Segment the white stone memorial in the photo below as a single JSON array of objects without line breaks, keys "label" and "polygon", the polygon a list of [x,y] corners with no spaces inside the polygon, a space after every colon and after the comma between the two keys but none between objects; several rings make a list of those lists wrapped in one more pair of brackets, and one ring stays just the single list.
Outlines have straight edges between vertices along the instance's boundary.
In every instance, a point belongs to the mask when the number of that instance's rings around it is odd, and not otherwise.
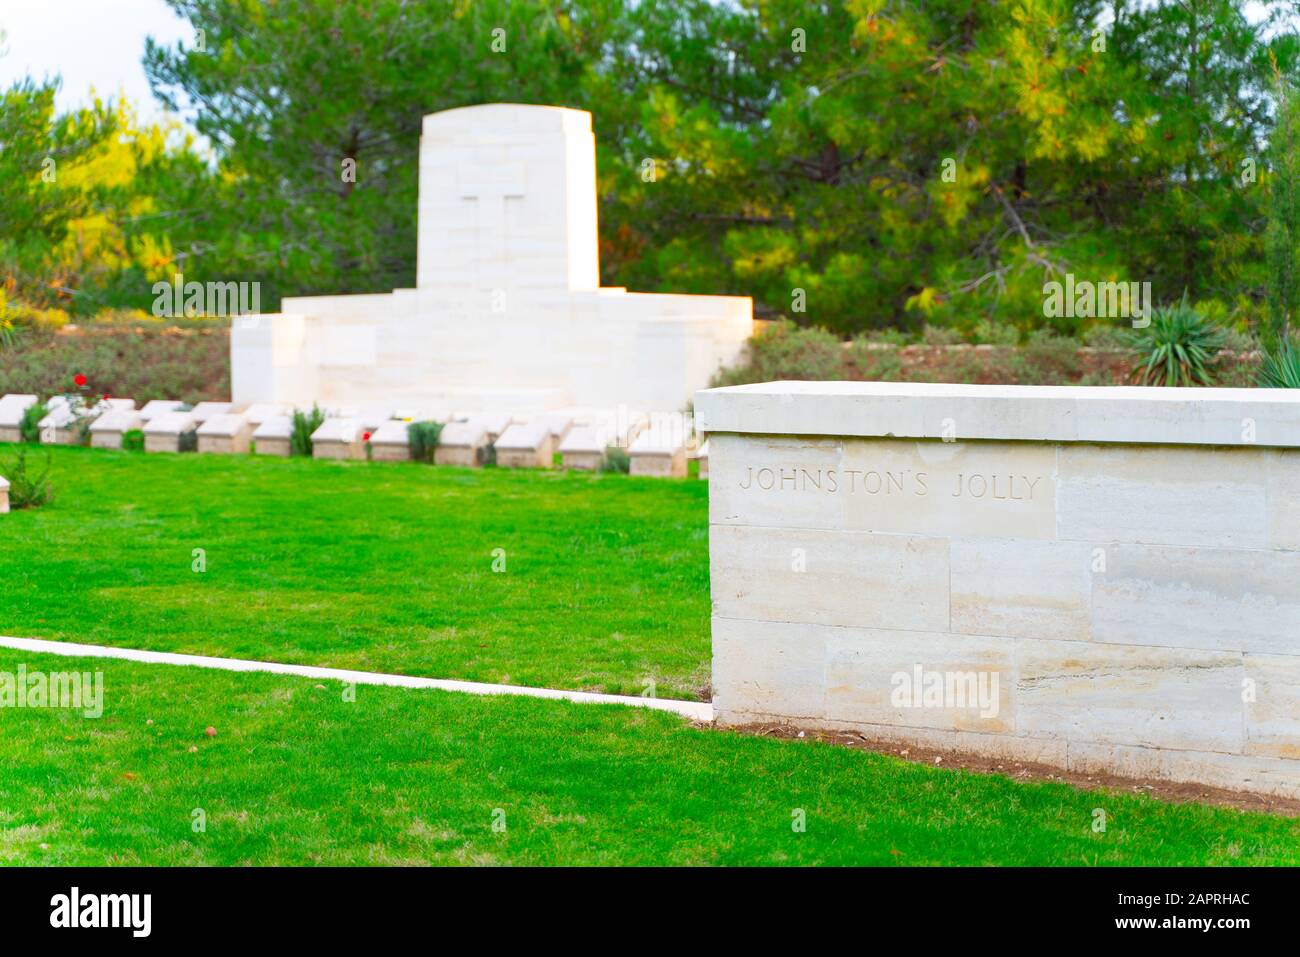
[{"label": "white stone memorial", "polygon": [[293,418],[289,415],[273,415],[262,422],[252,434],[255,454],[279,457],[289,457],[291,453],[291,439],[293,428]]},{"label": "white stone memorial", "polygon": [[197,425],[202,425],[214,416],[230,413],[234,403],[226,402],[203,401],[195,404],[190,414]]},{"label": "white stone memorial", "polygon": [[0,400],[0,442],[18,442],[22,440],[21,429],[21,424],[28,409],[37,403],[38,397],[34,395],[24,394],[6,394]]},{"label": "white stone memorial", "polygon": [[125,432],[142,429],[142,419],[139,413],[133,410],[111,409],[98,417],[89,425],[90,443],[92,448],[113,449],[122,449]]},{"label": "white stone memorial", "polygon": [[143,422],[147,422],[164,413],[182,410],[183,403],[177,400],[150,400],[139,410],[139,416]]},{"label": "white stone memorial", "polygon": [[243,413],[221,413],[211,416],[197,428],[197,452],[207,454],[246,454],[250,448],[254,426]]},{"label": "white stone memorial", "polygon": [[371,458],[376,461],[405,461],[411,458],[409,430],[409,422],[397,419],[393,419],[382,423],[372,432],[370,442]]},{"label": "white stone memorial", "polygon": [[696,398],[697,427],[709,433],[714,705],[720,723],[780,722],[858,731],[872,738],[1139,777],[1155,777],[1300,797],[1300,391],[788,382],[703,391]]},{"label": "white stone memorial", "polygon": [[572,427],[572,420],[566,415],[553,414],[533,417],[527,423],[515,423],[506,428],[495,442],[497,466],[507,468],[551,468],[554,464],[554,457],[560,443]]},{"label": "white stone memorial", "polygon": [[451,422],[444,426],[435,453],[435,464],[471,467],[482,466],[486,454],[501,433],[509,427],[512,421],[509,415],[485,414],[472,417],[466,420]]},{"label": "white stone memorial", "polygon": [[277,416],[291,416],[293,411],[292,407],[286,404],[274,403],[252,403],[242,413],[255,430],[265,422]]},{"label": "white stone memorial", "polygon": [[329,417],[311,435],[313,459],[363,459],[365,455],[362,424],[355,418]]},{"label": "white stone memorial", "polygon": [[175,453],[191,448],[191,444],[196,438],[193,434],[197,428],[198,424],[192,412],[172,411],[156,415],[142,427],[145,437],[145,451],[149,453],[168,452]]},{"label": "white stone memorial", "polygon": [[604,416],[587,423],[575,425],[563,439],[558,448],[565,468],[589,471],[599,471],[603,466],[610,447],[626,447],[639,431],[641,424],[638,419],[612,416]]},{"label": "white stone memorial", "polygon": [[628,448],[630,474],[636,476],[669,477],[684,477],[687,473],[687,447],[688,437],[678,424],[670,422],[662,424],[653,423],[638,435]]},{"label": "white stone memorial", "polygon": [[444,404],[468,414],[492,412],[528,415],[576,405],[680,410],[721,365],[734,361],[753,328],[750,298],[634,293],[599,285],[595,150],[590,113],[548,106],[494,104],[455,109],[425,117],[421,137],[416,288],[384,294],[286,298],[280,314],[235,318],[232,329],[232,390],[235,403],[278,402],[299,405],[392,401],[404,405]]},{"label": "white stone memorial", "polygon": [[134,401],[129,399],[101,399],[89,405],[79,396],[72,398],[59,396],[52,399],[47,405],[48,412],[38,425],[41,443],[54,445],[81,444],[89,434],[89,428],[101,415],[114,410],[129,411],[134,409]]}]

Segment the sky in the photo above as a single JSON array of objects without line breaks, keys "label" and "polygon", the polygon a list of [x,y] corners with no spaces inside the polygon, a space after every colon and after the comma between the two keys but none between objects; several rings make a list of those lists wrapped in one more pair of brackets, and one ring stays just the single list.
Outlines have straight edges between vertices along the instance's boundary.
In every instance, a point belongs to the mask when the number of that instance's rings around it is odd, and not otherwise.
[{"label": "sky", "polygon": [[142,121],[160,120],[165,111],[152,96],[142,65],[146,36],[170,46],[183,39],[190,43],[193,34],[188,22],[176,16],[162,0],[0,0],[0,30],[7,35],[0,50],[0,88],[4,88],[28,74],[38,79],[61,74],[64,81],[56,102],[61,110],[83,105],[91,101],[91,88],[104,99],[124,92],[139,108]]}]

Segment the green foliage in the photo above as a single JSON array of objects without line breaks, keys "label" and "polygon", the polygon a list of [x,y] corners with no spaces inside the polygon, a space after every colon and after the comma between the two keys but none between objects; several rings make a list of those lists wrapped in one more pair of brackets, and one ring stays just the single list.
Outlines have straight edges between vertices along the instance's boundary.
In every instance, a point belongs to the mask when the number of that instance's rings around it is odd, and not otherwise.
[{"label": "green foliage", "polygon": [[[1294,817],[1159,798],[1138,787],[1087,789],[1031,775],[971,772],[817,740],[710,728],[649,709],[576,705],[521,696],[417,693],[399,687],[365,686],[356,705],[339,682],[289,675],[161,666],[124,660],[63,658],[3,647],[0,671],[56,672],[73,666],[103,671],[111,718],[79,721],[57,708],[6,709],[0,745],[7,813],[21,823],[5,829],[5,864],[22,867],[197,866],[443,866],[598,867],[933,866],[1088,867],[1117,865],[1258,867],[1300,864]],[[482,650],[464,647],[471,614],[454,606],[447,624],[415,630],[420,649],[459,648],[464,659]],[[607,581],[627,562],[602,551],[589,553],[576,578],[584,592]],[[199,792],[214,793],[206,832],[196,837],[167,822],[189,822]],[[490,605],[485,617],[498,620],[485,648],[505,647],[522,622],[506,630]],[[590,641],[565,638],[556,647],[577,662],[590,661]],[[811,813],[806,833],[790,832],[792,796]],[[485,808],[509,812],[509,834],[493,832]],[[1089,829],[1098,807],[1106,808],[1106,832]],[[161,615],[152,629],[162,640],[174,615]],[[613,601],[627,610],[643,601],[648,579],[634,601]],[[332,549],[308,579],[331,569]],[[1042,872],[1042,882],[1067,880],[1065,872]],[[283,617],[314,620],[299,607]],[[427,559],[411,562],[421,570],[440,566]],[[361,605],[366,594],[341,581]],[[412,592],[436,591],[417,578]],[[617,641],[632,642],[615,623]],[[1221,879],[1248,883],[1224,870]]]},{"label": "green foliage", "polygon": [[429,463],[433,462],[443,424],[426,420],[425,422],[413,422],[408,425],[408,433],[411,457],[416,461]]},{"label": "green foliage", "polygon": [[1185,295],[1180,303],[1155,309],[1149,327],[1141,331],[1138,341],[1141,358],[1131,374],[1134,380],[1142,385],[1174,386],[1213,385],[1219,351],[1226,341],[1223,331],[1189,304]]},{"label": "green foliage", "polygon": [[[150,41],[145,54],[145,71],[167,105],[197,104],[193,125],[219,149],[219,171],[205,182],[196,172],[178,186],[157,185],[179,208],[202,207],[205,215],[170,222],[173,246],[202,249],[192,268],[263,282],[263,301],[269,309],[280,296],[346,290],[383,292],[414,285],[419,141],[423,114],[479,103],[518,102],[575,106],[624,95],[595,74],[613,65],[601,53],[625,6],[620,0],[584,0],[582,4],[541,0],[423,0],[415,4],[391,0],[281,0],[272,6],[240,0],[167,0],[176,13],[205,31],[207,51],[190,44],[165,47]],[[624,109],[602,110],[598,124],[617,124]],[[505,30],[506,51],[496,53],[491,46],[495,28]],[[355,161],[355,178],[344,177],[344,161]],[[604,94],[589,93],[588,75]]]},{"label": "green foliage", "polygon": [[1266,353],[1260,367],[1258,378],[1259,386],[1269,388],[1300,388],[1300,349],[1293,338],[1288,338],[1281,341],[1273,351]]},{"label": "green foliage", "polygon": [[[280,0],[271,7],[242,0],[167,0],[173,11],[204,31],[208,49],[148,44],[145,68],[163,104],[188,107],[214,154],[209,158],[107,104],[62,117],[53,112],[52,85],[26,81],[4,93],[0,154],[0,276],[53,324],[109,304],[147,304],[150,281],[173,274],[261,282],[267,312],[286,294],[385,291],[414,284],[419,135],[424,113],[486,102],[546,103],[592,110],[598,141],[602,280],[607,284],[658,291],[752,294],[761,317],[792,317],[843,336],[885,329],[953,329],[966,341],[1005,346],[1048,324],[1061,334],[1082,334],[1090,320],[1043,317],[1043,283],[1068,271],[1090,281],[1151,281],[1157,301],[1189,290],[1195,302],[1252,303],[1287,316],[1296,297],[1297,171],[1294,98],[1276,77],[1294,77],[1300,42],[1277,24],[1289,5],[1275,0],[1259,5],[1275,22],[1248,17],[1239,0],[1025,0],[1015,3],[753,0],[731,3],[544,0]],[[1242,178],[1271,132],[1269,186]],[[52,151],[60,163],[58,182],[43,184],[39,161]],[[506,53],[491,49],[496,27],[505,30]]]},{"label": "green foliage", "polygon": [[131,429],[124,432],[122,436],[122,449],[129,451],[142,452],[145,448],[145,437],[143,431],[138,429]]},{"label": "green foliage", "polygon": [[21,437],[25,443],[36,444],[40,442],[40,430],[39,423],[48,413],[48,407],[43,403],[38,401],[24,411],[19,427]]},{"label": "green foliage", "polygon": [[837,337],[824,329],[798,327],[793,322],[783,321],[772,325],[748,341],[738,364],[718,372],[713,381],[715,387],[778,380],[819,380],[844,378],[844,347]]},{"label": "green foliage", "polygon": [[97,197],[66,174],[105,145],[118,130],[111,110],[101,104],[59,115],[55,111],[56,81],[37,82],[27,78],[0,92],[0,249],[9,254],[26,254],[62,241],[72,220],[88,213]]},{"label": "green foliage", "polygon": [[18,509],[41,507],[48,504],[52,499],[52,491],[49,476],[51,469],[51,456],[46,452],[44,467],[38,471],[29,468],[26,445],[20,444],[11,458],[0,467],[0,474],[10,482],[9,499],[11,508]]},{"label": "green foliage", "polygon": [[608,473],[630,474],[630,457],[626,449],[618,446],[608,446],[605,456],[601,463],[600,471]]},{"label": "green foliage", "polygon": [[47,330],[27,330],[21,348],[0,350],[0,394],[7,392],[53,395],[63,391],[74,373],[84,373],[103,393],[134,398],[139,404],[154,399],[179,399],[193,402],[230,396],[230,352],[227,320],[220,324],[176,329],[109,325],[56,334]]},{"label": "green foliage", "polygon": [[1131,328],[1103,322],[1090,327],[1083,336],[1083,343],[1086,347],[1107,351],[1125,351],[1132,350],[1138,340]]},{"label": "green foliage", "polygon": [[313,453],[313,444],[311,436],[325,422],[325,413],[314,404],[311,411],[295,410],[292,419],[292,428],[290,438],[290,455],[311,457]]},{"label": "green foliage", "polygon": [[[437,677],[637,694],[651,675],[660,697],[698,700],[709,675],[707,488],[683,481],[625,481],[586,472],[521,469],[479,470],[241,455],[141,455],[50,446],[57,506],[35,523],[0,522],[0,582],[21,583],[4,592],[4,633],[46,637],[75,636],[78,641]],[[197,543],[222,556],[222,573],[197,587],[188,556]],[[120,588],[120,568],[104,557],[129,555],[148,588]],[[509,574],[495,574],[487,557],[499,546],[508,550]],[[538,614],[538,595],[569,593]],[[517,619],[508,630],[500,627],[503,608]]]},{"label": "green foliage", "polygon": [[1033,332],[1023,348],[1012,352],[1013,360],[1017,367],[1016,382],[1023,384],[1056,384],[1074,380],[1079,375],[1080,365],[1077,341],[1069,337],[1059,335],[1050,329],[1040,329]]},{"label": "green foliage", "polygon": [[1300,181],[1300,109],[1300,99],[1291,83],[1279,74],[1276,78],[1278,106],[1276,123],[1270,143],[1272,170],[1269,180],[1270,200],[1265,241],[1268,264],[1268,321],[1261,326],[1260,337],[1266,351],[1284,363],[1290,326],[1300,307]]}]

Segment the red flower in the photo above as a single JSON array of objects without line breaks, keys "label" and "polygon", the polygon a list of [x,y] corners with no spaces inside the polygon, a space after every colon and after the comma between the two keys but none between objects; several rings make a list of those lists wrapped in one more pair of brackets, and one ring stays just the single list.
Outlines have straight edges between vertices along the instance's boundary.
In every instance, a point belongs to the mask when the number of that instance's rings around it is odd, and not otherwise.
[{"label": "red flower", "polygon": [[363,432],[363,442],[369,442],[371,438],[371,432]]},{"label": "red flower", "polygon": [[74,376],[74,382],[76,386],[81,387],[86,385],[87,379],[85,375],[79,373]]},{"label": "red flower", "polygon": [[102,397],[104,401],[108,401],[110,399],[110,395],[109,393],[105,393]]}]

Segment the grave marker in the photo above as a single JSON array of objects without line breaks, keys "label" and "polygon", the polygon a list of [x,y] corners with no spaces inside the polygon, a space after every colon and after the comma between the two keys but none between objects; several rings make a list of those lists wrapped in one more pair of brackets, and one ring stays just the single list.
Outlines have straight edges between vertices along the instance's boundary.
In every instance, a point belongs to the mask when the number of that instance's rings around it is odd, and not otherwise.
[{"label": "grave marker", "polygon": [[197,429],[197,452],[211,454],[243,454],[249,452],[254,427],[245,415],[237,413],[220,413],[209,418]]},{"label": "grave marker", "polygon": [[289,457],[291,453],[291,439],[293,428],[293,418],[289,415],[273,415],[262,422],[252,434],[255,454],[279,457]]},{"label": "grave marker", "polygon": [[172,411],[159,413],[143,426],[145,438],[145,449],[147,453],[169,452],[174,453],[193,449],[196,444],[195,432],[197,423],[192,412]]}]

